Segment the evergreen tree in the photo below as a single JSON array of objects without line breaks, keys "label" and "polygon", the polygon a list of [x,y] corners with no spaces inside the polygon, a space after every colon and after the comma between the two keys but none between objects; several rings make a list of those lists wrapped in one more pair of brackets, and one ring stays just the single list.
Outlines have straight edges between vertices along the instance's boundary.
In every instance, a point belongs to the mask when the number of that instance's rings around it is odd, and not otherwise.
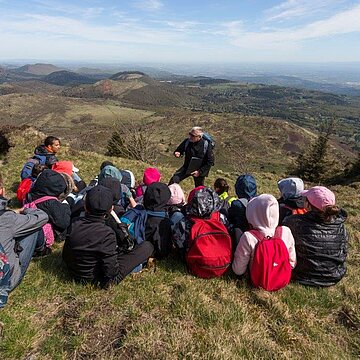
[{"label": "evergreen tree", "polygon": [[322,182],[327,179],[329,175],[333,173],[334,169],[335,161],[328,156],[329,144],[330,136],[334,133],[335,124],[334,120],[329,120],[321,124],[317,140],[311,145],[309,149],[300,154],[297,159],[295,173],[304,180],[314,182]]}]

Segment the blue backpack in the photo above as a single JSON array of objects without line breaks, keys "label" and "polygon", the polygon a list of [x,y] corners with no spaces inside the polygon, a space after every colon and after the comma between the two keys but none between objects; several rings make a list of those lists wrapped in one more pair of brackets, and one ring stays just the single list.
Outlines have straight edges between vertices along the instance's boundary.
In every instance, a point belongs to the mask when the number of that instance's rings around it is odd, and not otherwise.
[{"label": "blue backpack", "polygon": [[145,234],[146,223],[148,215],[161,218],[166,218],[168,214],[164,211],[152,211],[144,209],[139,206],[135,208],[128,210],[120,219],[121,222],[127,224],[130,236],[134,238],[137,244],[141,244],[146,239]]},{"label": "blue backpack", "polygon": [[21,173],[20,175],[22,180],[31,177],[32,171],[35,164],[38,164],[45,165],[47,159],[45,155],[35,155],[25,163],[21,171]]},{"label": "blue backpack", "polygon": [[[211,149],[214,149],[215,147],[215,142],[213,138],[209,133],[205,132],[204,131],[202,138],[204,141],[204,154],[205,156],[210,144]],[[185,144],[185,152],[189,144],[189,140],[188,138]]]}]

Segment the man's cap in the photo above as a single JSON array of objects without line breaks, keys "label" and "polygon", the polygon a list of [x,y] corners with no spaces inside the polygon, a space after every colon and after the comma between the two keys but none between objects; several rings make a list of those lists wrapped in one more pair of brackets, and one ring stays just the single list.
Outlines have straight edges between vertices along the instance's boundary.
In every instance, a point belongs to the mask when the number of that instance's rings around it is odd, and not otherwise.
[{"label": "man's cap", "polygon": [[98,215],[103,214],[109,212],[113,204],[113,195],[111,190],[101,185],[97,185],[88,191],[85,198],[86,209],[92,214]]},{"label": "man's cap", "polygon": [[322,186],[316,186],[301,192],[301,195],[306,197],[310,204],[314,206],[316,208],[320,210],[322,210],[327,206],[331,206],[335,205],[335,197],[334,193],[327,188]]}]

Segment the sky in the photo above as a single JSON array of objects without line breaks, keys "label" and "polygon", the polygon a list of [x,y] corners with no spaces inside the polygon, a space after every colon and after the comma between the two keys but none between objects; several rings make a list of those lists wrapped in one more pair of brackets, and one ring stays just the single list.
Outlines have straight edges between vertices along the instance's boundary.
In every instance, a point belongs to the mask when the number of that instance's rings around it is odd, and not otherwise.
[{"label": "sky", "polygon": [[231,0],[92,0],[85,1],[73,0],[0,0],[0,60],[18,60],[27,59],[98,62],[179,63],[229,63],[252,62],[360,62],[360,1],[336,0],[287,0],[283,1]]}]

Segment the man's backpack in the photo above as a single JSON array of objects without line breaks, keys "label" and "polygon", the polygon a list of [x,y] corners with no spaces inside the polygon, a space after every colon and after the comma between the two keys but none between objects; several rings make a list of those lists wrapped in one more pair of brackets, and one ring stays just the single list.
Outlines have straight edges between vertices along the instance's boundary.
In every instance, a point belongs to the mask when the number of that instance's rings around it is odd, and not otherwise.
[{"label": "man's backpack", "polygon": [[264,237],[261,232],[254,230],[249,231],[258,241],[255,250],[252,265],[250,269],[250,276],[254,287],[258,287],[268,291],[276,291],[286,286],[290,282],[291,276],[291,271],[292,271],[289,259],[289,252],[284,242],[281,237],[282,235],[282,226],[277,227],[273,237]]},{"label": "man's backpack", "polygon": [[190,219],[193,223],[190,230],[188,245],[188,249],[185,258],[189,272],[196,276],[203,278],[221,277],[227,270],[231,264],[232,256],[232,242],[229,234],[225,226],[220,220],[220,212],[213,212],[209,219],[193,217]]},{"label": "man's backpack", "polygon": [[[209,133],[205,132],[204,131],[202,138],[204,141],[204,155],[206,154],[209,147],[209,145],[211,149],[214,149],[215,147],[215,141],[213,138]],[[185,152],[190,142],[188,138],[187,141],[185,143],[185,150],[184,150]]]},{"label": "man's backpack", "polygon": [[4,307],[6,304],[8,299],[8,295],[10,291],[10,284],[11,270],[8,258],[2,245],[0,243],[0,308]]},{"label": "man's backpack", "polygon": [[146,239],[145,234],[146,223],[148,215],[161,218],[166,218],[168,214],[164,211],[152,211],[144,209],[136,208],[132,208],[125,213],[120,219],[121,222],[127,224],[130,235],[135,239],[137,244],[141,244]]},{"label": "man's backpack", "polygon": [[22,180],[17,189],[17,198],[19,202],[23,203],[26,197],[26,196],[29,192],[33,183],[32,178],[30,177],[27,178]]},{"label": "man's backpack", "polygon": [[[48,222],[42,228],[44,234],[46,247],[51,247],[51,246],[54,242],[55,238],[53,229],[52,224]],[[51,196],[45,196],[38,199],[24,205],[24,208],[37,208],[37,204],[41,203],[48,200],[54,200],[59,201],[58,198]]]},{"label": "man's backpack", "polygon": [[22,169],[20,175],[22,180],[31,177],[32,171],[35,164],[39,164],[44,165],[46,164],[47,157],[44,155],[34,155],[32,158],[27,160]]}]

